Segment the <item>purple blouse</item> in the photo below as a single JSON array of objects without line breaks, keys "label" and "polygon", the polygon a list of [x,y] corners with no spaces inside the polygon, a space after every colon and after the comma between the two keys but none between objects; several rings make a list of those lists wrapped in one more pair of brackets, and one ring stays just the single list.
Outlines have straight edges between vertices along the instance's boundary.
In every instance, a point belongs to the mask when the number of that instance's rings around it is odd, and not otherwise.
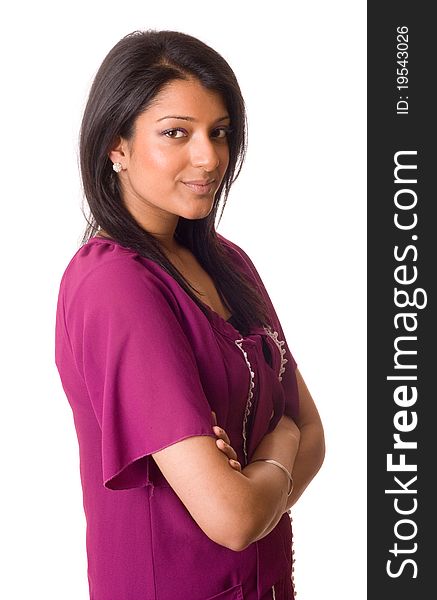
[{"label": "purple blouse", "polygon": [[249,275],[268,304],[271,319],[268,327],[253,327],[246,338],[211,308],[206,316],[178,283],[157,264],[114,241],[100,237],[92,238],[73,255],[61,279],[56,316],[55,361],[73,416],[79,447],[81,484],[87,526],[86,539],[90,600],[291,600],[294,596],[292,577],[292,532],[290,516],[285,512],[276,527],[266,536],[238,553],[214,542],[201,530],[160,471],[151,454],[190,436],[207,435],[214,438],[212,410],[217,414],[217,423],[225,429],[242,465],[246,465],[263,436],[274,428],[284,413],[295,418],[299,412],[295,363],[269,296],[251,260],[240,247],[218,234],[219,239],[237,267]]}]

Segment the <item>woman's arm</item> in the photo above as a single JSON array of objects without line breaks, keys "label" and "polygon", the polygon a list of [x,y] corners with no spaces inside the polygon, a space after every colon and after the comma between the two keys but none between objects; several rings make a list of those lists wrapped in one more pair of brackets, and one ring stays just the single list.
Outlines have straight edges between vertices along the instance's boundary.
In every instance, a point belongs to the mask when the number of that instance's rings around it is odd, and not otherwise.
[{"label": "woman's arm", "polygon": [[[325,445],[323,425],[313,399],[300,372],[296,369],[300,407],[299,416],[296,420],[300,439],[297,453],[295,457],[293,451],[295,445],[294,440],[290,438],[290,426],[294,422],[286,416],[282,417],[274,431],[264,437],[258,446],[253,456],[252,461],[258,458],[274,458],[286,466],[293,476],[293,491],[287,502],[286,509],[288,511],[294,505],[308,485],[317,473],[323,463],[325,452]],[[224,447],[218,439],[218,448],[227,455],[233,467],[242,472],[240,463],[236,462],[237,456],[230,444],[229,438],[223,429],[215,428],[216,435],[227,443]],[[288,426],[281,427],[284,423],[284,419],[288,420]],[[243,471],[247,475],[248,464]],[[255,467],[260,465],[256,463]]]},{"label": "woman's arm", "polygon": [[[287,508],[288,479],[282,470],[273,465],[263,462],[250,463],[241,472],[230,467],[228,456],[217,447],[218,442],[207,436],[194,436],[178,442],[153,454],[155,461],[169,483],[201,529],[215,542],[235,551],[241,551],[258,539],[266,536],[276,525]],[[293,473],[297,490],[291,495],[297,499],[320,467],[324,451],[323,436],[309,434],[310,426],[315,427],[320,418],[302,378],[298,373],[300,403],[300,413],[297,425],[303,429],[307,439],[302,450],[299,443],[299,431],[291,418],[283,416],[274,431],[265,436],[251,458],[272,458],[277,460]]]},{"label": "woman's arm", "polygon": [[[234,451],[220,452],[218,441],[204,435],[187,438],[151,454],[164,476],[196,522],[208,537],[217,543],[235,551],[241,551],[252,543],[254,534],[259,535],[277,514],[279,506],[282,514],[286,510],[288,479],[282,470],[267,463],[259,462],[245,467],[245,473],[230,467],[229,459]],[[264,446],[291,469],[293,464],[288,464],[290,457],[296,455],[299,443],[299,431],[291,419],[284,416],[282,425],[278,425],[276,429],[286,430],[281,437],[268,434],[264,439]],[[287,451],[283,442],[287,437]]]},{"label": "woman's arm", "polygon": [[[325,453],[324,431],[319,414],[309,391],[298,369],[296,369],[300,406],[299,417],[295,420],[300,432],[300,439],[297,454],[294,453],[294,447],[290,440],[286,428],[277,426],[274,431],[265,436],[257,448],[252,459],[259,458],[274,458],[286,466],[292,474],[294,484],[292,493],[286,502],[285,510],[279,497],[277,501],[277,510],[272,520],[260,533],[255,530],[252,535],[252,542],[265,537],[278,523],[284,512],[288,511],[296,502],[322,465]],[[247,472],[249,466],[256,476],[256,468],[264,463],[257,462],[246,466],[242,472],[247,476],[253,476]],[[283,457],[285,453],[286,460],[282,462],[276,453],[276,448],[281,448]],[[285,419],[292,420],[285,416],[281,420],[278,425]],[[267,464],[268,468],[276,468]]]},{"label": "woman's arm", "polygon": [[301,374],[297,368],[296,371],[298,386],[300,407],[299,416],[295,421],[300,431],[300,440],[299,449],[294,464],[292,474],[294,482],[294,486],[293,491],[287,503],[287,510],[294,505],[308,485],[318,472],[323,463],[325,455],[325,443],[323,426],[317,408]]},{"label": "woman's arm", "polygon": [[[251,458],[251,462],[241,471],[259,490],[258,497],[258,505],[254,513],[252,523],[252,530],[249,536],[249,544],[266,536],[278,523],[287,508],[288,500],[287,495],[290,483],[286,474],[276,466],[256,459],[264,458],[273,459],[279,462],[292,474],[299,449],[300,433],[294,421],[288,415],[283,415],[274,430],[263,437]],[[280,489],[276,485],[267,489],[263,481],[270,471],[270,477],[274,474],[282,477]],[[270,519],[265,518],[270,514]]]}]

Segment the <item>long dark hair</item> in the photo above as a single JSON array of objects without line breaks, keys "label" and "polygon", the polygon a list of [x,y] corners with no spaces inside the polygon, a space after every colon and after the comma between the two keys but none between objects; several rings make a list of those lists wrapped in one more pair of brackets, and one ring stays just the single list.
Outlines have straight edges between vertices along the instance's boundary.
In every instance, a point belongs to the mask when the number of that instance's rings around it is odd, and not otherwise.
[{"label": "long dark hair", "polygon": [[222,182],[216,193],[212,210],[206,218],[192,220],[180,217],[175,232],[176,241],[190,250],[215,282],[219,295],[232,312],[234,321],[243,335],[248,333],[252,324],[268,324],[267,311],[264,301],[243,273],[239,272],[217,237],[215,222],[220,202],[223,198],[220,220],[233,182],[238,178],[245,157],[247,144],[247,119],[244,102],[235,74],[224,58],[216,51],[196,38],[180,32],[164,30],[160,31],[150,29],[146,31],[135,31],[122,38],[105,57],[93,81],[83,116],[80,134],[80,162],[83,190],[90,209],[90,221],[84,213],[87,224],[81,244],[86,243],[100,228],[121,244],[156,262],[178,282],[208,317],[208,310],[193,291],[190,284],[167,258],[156,239],[139,224],[123,203],[120,184],[108,155],[114,141],[119,135],[127,140],[133,139],[135,120],[150,104],[163,87],[172,80],[195,78],[207,89],[220,94],[231,118],[232,132],[229,137],[229,164]]}]

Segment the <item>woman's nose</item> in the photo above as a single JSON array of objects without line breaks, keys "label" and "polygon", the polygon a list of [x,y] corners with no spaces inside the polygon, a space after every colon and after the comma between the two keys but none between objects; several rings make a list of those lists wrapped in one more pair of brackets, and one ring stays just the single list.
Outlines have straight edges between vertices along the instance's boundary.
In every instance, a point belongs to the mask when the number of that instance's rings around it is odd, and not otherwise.
[{"label": "woman's nose", "polygon": [[191,160],[193,167],[203,167],[207,171],[212,171],[217,168],[220,163],[220,157],[215,146],[213,140],[203,138],[196,141],[192,140],[191,155]]}]

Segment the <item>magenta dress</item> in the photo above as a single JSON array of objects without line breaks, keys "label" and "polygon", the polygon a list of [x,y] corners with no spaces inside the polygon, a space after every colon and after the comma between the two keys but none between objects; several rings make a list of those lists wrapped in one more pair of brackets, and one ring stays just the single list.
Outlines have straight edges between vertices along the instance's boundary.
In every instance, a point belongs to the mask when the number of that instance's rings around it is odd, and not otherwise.
[{"label": "magenta dress", "polygon": [[290,517],[286,512],[272,532],[238,553],[214,542],[200,529],[161,472],[150,454],[190,436],[210,436],[215,440],[211,410],[216,412],[218,424],[225,429],[242,465],[246,465],[263,436],[274,428],[284,413],[296,418],[299,408],[295,363],[271,301],[251,260],[241,248],[219,234],[219,239],[231,256],[236,268],[246,271],[266,300],[270,313],[269,327],[254,327],[246,338],[232,324],[210,309],[207,317],[179,284],[157,264],[112,240],[94,236],[75,253],[62,276],[57,306],[55,360],[64,390],[72,410],[79,448],[81,485],[87,526],[86,539],[90,600],[293,600],[292,527]]}]

